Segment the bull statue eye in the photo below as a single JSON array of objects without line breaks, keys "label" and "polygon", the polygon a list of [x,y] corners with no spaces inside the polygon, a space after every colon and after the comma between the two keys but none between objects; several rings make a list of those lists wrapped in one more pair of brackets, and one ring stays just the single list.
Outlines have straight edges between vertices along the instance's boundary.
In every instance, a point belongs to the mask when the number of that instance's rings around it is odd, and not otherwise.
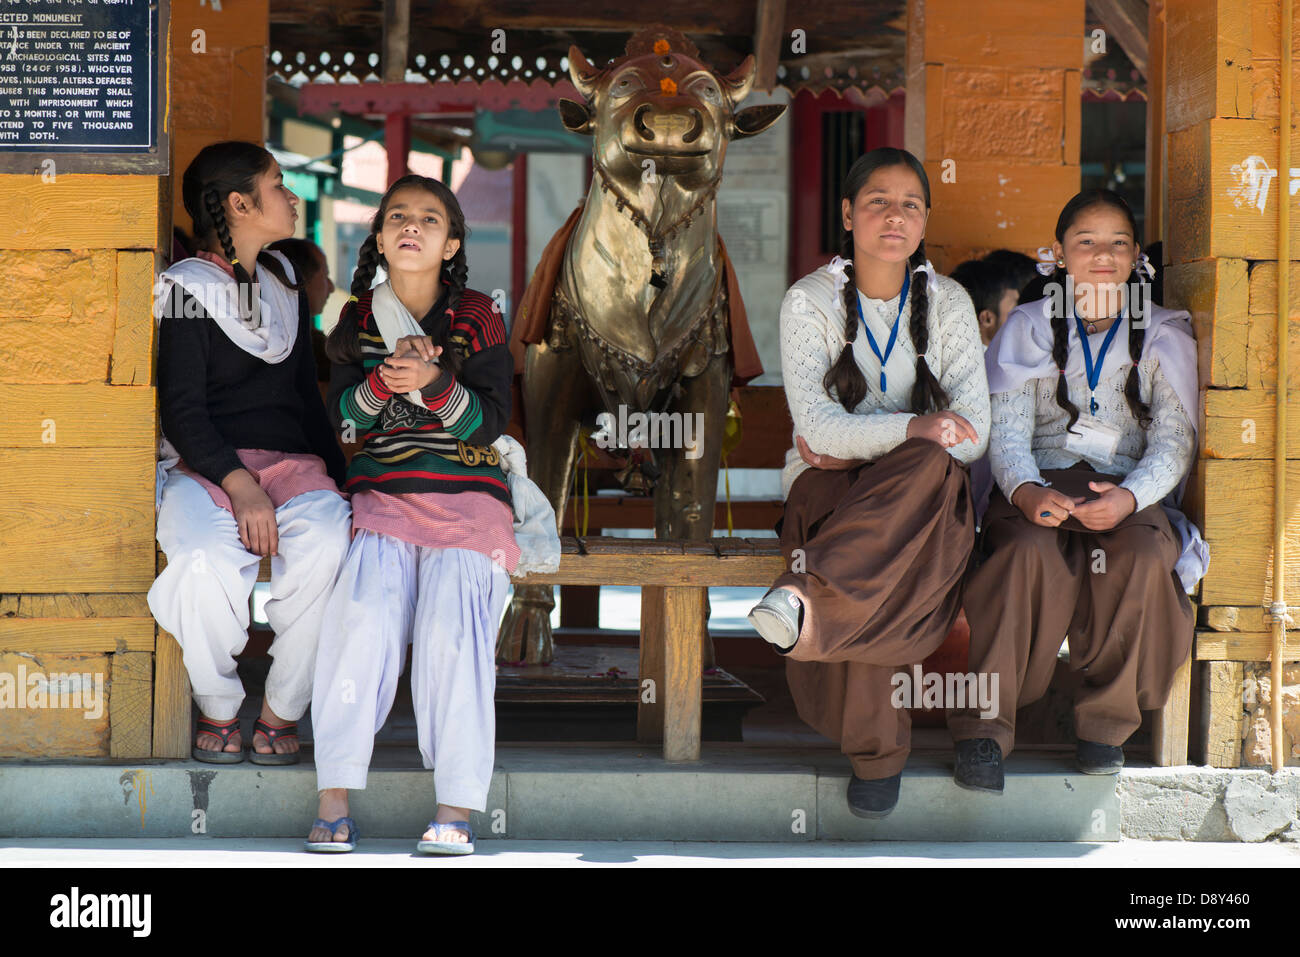
[{"label": "bull statue eye", "polygon": [[705,99],[712,103],[717,103],[721,100],[718,88],[711,84],[707,84],[702,89],[702,94]]},{"label": "bull statue eye", "polygon": [[615,83],[611,91],[612,95],[617,96],[621,96],[629,94],[640,86],[633,77],[625,76]]}]

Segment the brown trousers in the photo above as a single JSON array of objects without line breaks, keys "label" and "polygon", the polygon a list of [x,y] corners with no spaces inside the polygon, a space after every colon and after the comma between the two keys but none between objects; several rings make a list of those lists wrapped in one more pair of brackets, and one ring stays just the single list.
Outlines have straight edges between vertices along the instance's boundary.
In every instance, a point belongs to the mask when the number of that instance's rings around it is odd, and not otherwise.
[{"label": "brown trousers", "polygon": [[[1194,628],[1193,609],[1173,570],[1180,553],[1180,541],[1159,504],[1134,512],[1109,532],[1090,531],[1072,517],[1056,529],[1035,525],[996,488],[984,518],[982,550],[988,557],[969,577],[964,603],[971,630],[969,667],[973,672],[999,675],[998,714],[983,720],[977,710],[951,710],[947,718],[954,740],[991,737],[1007,755],[1014,746],[1016,709],[1042,697],[1052,677],[1062,640],[1069,634],[1070,667],[1084,674],[1074,707],[1077,737],[1107,745],[1122,745],[1141,723],[1140,710],[1163,707],[1177,670],[1190,652]],[[1121,481],[1081,463],[1070,469],[1044,471],[1044,478],[1066,495],[1095,498],[1088,481]]]},{"label": "brown trousers", "polygon": [[774,584],[795,591],[804,601],[804,621],[799,639],[788,654],[787,676],[799,716],[818,732],[839,742],[859,778],[887,778],[903,770],[910,747],[910,718],[906,709],[893,707],[892,674],[921,661],[940,646],[960,613],[962,581],[975,538],[967,469],[933,441],[912,438],[873,463],[842,471],[808,469],[796,480],[787,499],[781,527],[781,549],[790,570]]}]

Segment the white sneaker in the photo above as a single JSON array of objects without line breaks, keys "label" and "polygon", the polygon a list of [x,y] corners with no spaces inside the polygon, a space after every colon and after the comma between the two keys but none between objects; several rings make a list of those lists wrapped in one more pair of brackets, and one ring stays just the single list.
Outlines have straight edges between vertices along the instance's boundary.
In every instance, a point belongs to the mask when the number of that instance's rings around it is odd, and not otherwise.
[{"label": "white sneaker", "polygon": [[784,588],[770,590],[749,613],[748,620],[763,639],[784,651],[788,651],[797,641],[800,629],[801,601],[793,591]]}]

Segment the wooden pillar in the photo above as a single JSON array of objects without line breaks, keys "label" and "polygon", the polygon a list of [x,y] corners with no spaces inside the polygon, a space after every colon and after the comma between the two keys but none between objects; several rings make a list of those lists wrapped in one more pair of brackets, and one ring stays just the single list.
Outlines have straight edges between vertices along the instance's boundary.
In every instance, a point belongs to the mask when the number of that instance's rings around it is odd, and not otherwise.
[{"label": "wooden pillar", "polygon": [[1055,0],[1051,3],[1026,4],[1001,0],[908,0],[905,147],[923,161],[930,180],[933,208],[926,234],[926,249],[936,268],[945,273],[967,258],[994,248],[1010,248],[1030,254],[1052,241],[1056,216],[1065,202],[1078,191],[1081,105],[1080,83],[1084,46],[1085,0]]},{"label": "wooden pillar", "polygon": [[[1233,663],[1268,659],[1270,622],[1264,613],[1273,593],[1272,547],[1274,415],[1277,394],[1276,349],[1279,202],[1291,202],[1290,255],[1300,254],[1300,219],[1287,170],[1279,170],[1280,3],[1232,0],[1164,0],[1164,197],[1167,268],[1164,282],[1166,304],[1190,310],[1197,332],[1202,400],[1199,456],[1188,490],[1188,509],[1210,546],[1212,564],[1201,586],[1202,628],[1196,633],[1195,656],[1215,663],[1205,672],[1211,711],[1201,715],[1206,760],[1219,767],[1241,763],[1242,667]],[[1291,371],[1282,393],[1289,403],[1287,534],[1293,542],[1300,536],[1300,415],[1295,393],[1300,380],[1300,298],[1292,291],[1287,349]],[[1293,608],[1300,590],[1300,552],[1291,547],[1286,560],[1286,595]],[[1285,127],[1292,139],[1292,156],[1300,156],[1293,110]],[[1294,260],[1289,265],[1292,289],[1300,291],[1300,273]],[[1288,631],[1288,655],[1295,655],[1299,634]]]},{"label": "wooden pillar", "polygon": [[509,313],[505,318],[509,325],[516,304],[521,301],[527,282],[527,255],[528,219],[527,214],[528,160],[526,152],[519,152],[511,163],[512,175],[511,187],[512,191],[511,248],[511,287],[509,295]]},{"label": "wooden pillar", "polygon": [[173,142],[171,189],[173,222],[188,232],[193,228],[182,202],[181,177],[193,157],[207,144],[234,139],[262,144],[265,139],[266,112],[265,107],[266,71],[269,43],[269,0],[223,0],[221,4],[173,3],[170,54]]},{"label": "wooden pillar", "polygon": [[[171,118],[173,123],[171,176],[163,182],[171,194],[170,214],[159,223],[165,235],[170,235],[172,222],[189,232],[193,226],[183,206],[181,180],[187,166],[202,148],[214,142],[235,139],[262,144],[265,140],[265,91],[269,36],[269,0],[225,0],[219,5],[173,4],[170,55]],[[190,755],[191,719],[190,687],[179,647],[172,636],[155,628],[152,754],[162,758],[184,758]],[[151,565],[154,549],[151,541],[148,548]]]},{"label": "wooden pillar", "polygon": [[409,173],[409,157],[411,138],[411,122],[410,115],[405,113],[388,113],[385,118],[385,144],[387,156],[387,185],[391,186],[396,181]]},{"label": "wooden pillar", "polygon": [[[152,385],[154,331],[151,297],[163,218],[161,176],[46,174],[0,175],[0,274],[6,278],[0,309],[0,463],[0,672],[25,701],[0,707],[0,757],[147,757],[151,750],[151,660],[156,636],[144,595],[153,580],[154,540],[155,391]],[[66,689],[70,698],[57,703],[43,696]]]},{"label": "wooden pillar", "polygon": [[[1148,11],[1147,128],[1146,159],[1146,197],[1144,239],[1148,244],[1164,238],[1164,195],[1165,168],[1164,151],[1165,127],[1165,0],[1150,0]],[[1164,261],[1169,262],[1166,251]]]}]

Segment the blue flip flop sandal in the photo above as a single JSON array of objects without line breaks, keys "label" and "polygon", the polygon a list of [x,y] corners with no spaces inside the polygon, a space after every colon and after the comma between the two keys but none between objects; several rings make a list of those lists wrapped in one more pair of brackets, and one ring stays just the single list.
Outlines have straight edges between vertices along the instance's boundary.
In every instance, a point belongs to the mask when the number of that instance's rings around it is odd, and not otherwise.
[{"label": "blue flip flop sandal", "polygon": [[417,851],[425,854],[447,856],[462,856],[474,853],[474,831],[467,821],[443,823],[430,822],[428,828],[440,838],[445,830],[467,834],[468,842],[453,842],[441,840],[422,840],[417,843]]},{"label": "blue flip flop sandal", "polygon": [[243,751],[229,752],[223,749],[229,744],[231,737],[240,731],[238,717],[226,722],[218,722],[201,716],[196,723],[196,739],[199,734],[208,734],[219,738],[221,742],[221,750],[212,750],[199,748],[196,743],[192,745],[192,757],[197,761],[216,764],[229,764],[240,763],[244,760]]},{"label": "blue flip flop sandal", "polygon": [[332,837],[336,834],[338,829],[346,825],[348,829],[348,838],[342,842],[333,840],[322,842],[303,841],[307,852],[330,853],[344,853],[353,851],[356,847],[359,839],[359,832],[355,821],[349,816],[344,816],[333,822],[328,822],[318,817],[313,823],[313,827],[320,827],[328,829]]}]

